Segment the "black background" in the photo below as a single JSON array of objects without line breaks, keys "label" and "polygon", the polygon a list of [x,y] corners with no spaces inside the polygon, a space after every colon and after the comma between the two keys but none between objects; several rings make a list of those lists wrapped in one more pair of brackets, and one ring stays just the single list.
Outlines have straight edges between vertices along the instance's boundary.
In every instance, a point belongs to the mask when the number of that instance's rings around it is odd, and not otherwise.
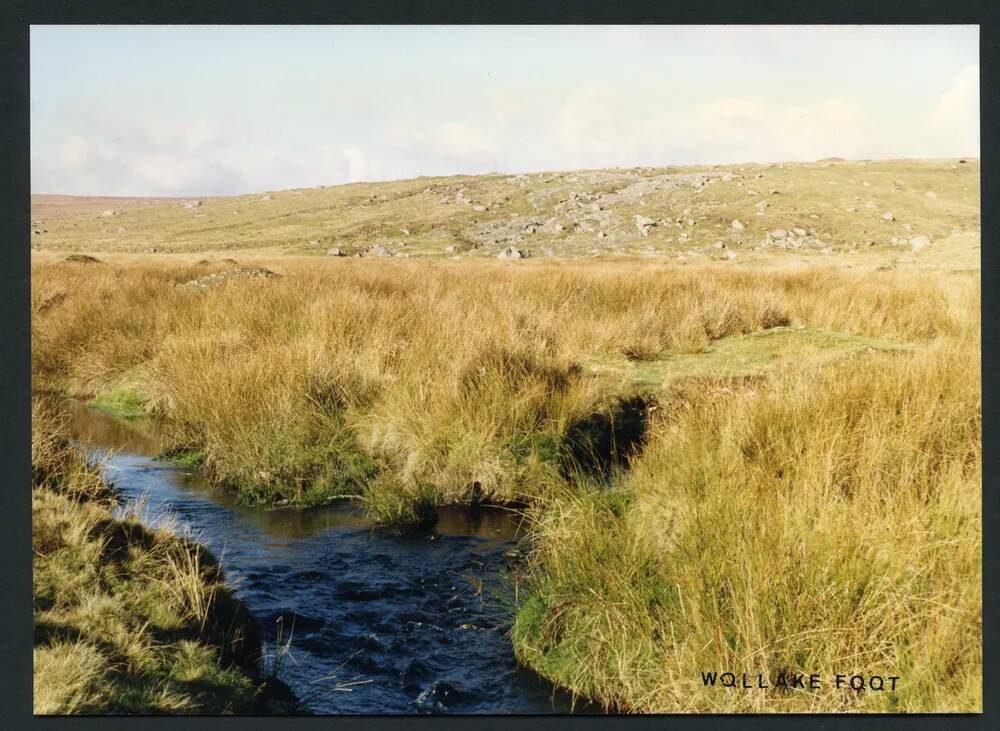
[{"label": "black background", "polygon": [[[160,2],[117,0],[0,0],[0,336],[0,446],[4,478],[0,489],[0,730],[26,728],[110,729],[129,726],[153,729],[281,729],[294,727],[350,729],[443,728],[510,729],[514,727],[557,729],[610,727],[657,728],[781,728],[805,726],[827,729],[882,728],[1000,728],[1000,684],[996,666],[998,610],[996,530],[1000,527],[1000,504],[996,480],[1000,458],[1000,395],[996,368],[1000,333],[1000,252],[997,233],[1000,223],[1000,194],[996,129],[1000,123],[997,89],[1000,80],[999,3],[955,0],[863,1],[822,2],[763,0],[756,2],[633,2],[593,1],[418,2],[414,0],[317,2],[242,1]],[[981,102],[984,485],[984,714],[959,716],[726,716],[540,717],[496,716],[454,717],[227,717],[57,718],[32,716],[32,657],[30,477],[30,264],[29,24],[331,24],[335,23],[576,24],[979,24]]]}]

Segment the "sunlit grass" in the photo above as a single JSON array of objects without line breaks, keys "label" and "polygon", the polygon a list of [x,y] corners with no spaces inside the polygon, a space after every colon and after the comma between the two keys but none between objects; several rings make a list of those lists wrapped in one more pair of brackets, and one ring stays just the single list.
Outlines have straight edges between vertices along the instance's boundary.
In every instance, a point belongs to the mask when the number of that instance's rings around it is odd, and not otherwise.
[{"label": "sunlit grass", "polygon": [[97,470],[67,440],[62,426],[53,414],[37,404],[33,411],[32,465],[33,469],[32,497],[34,648],[34,707],[36,714],[212,713],[249,712],[255,709],[257,652],[245,628],[252,626],[225,588],[216,564],[199,548],[161,531],[148,531],[131,518],[115,519],[111,517],[112,494]]},{"label": "sunlit grass", "polygon": [[[173,286],[204,274],[201,267],[150,260],[92,266],[39,262],[33,267],[33,372],[36,384],[87,398],[132,382],[143,403],[215,480],[236,489],[248,501],[317,504],[345,495],[360,496],[373,516],[387,522],[427,522],[438,505],[481,500],[522,503],[532,518],[531,561],[518,586],[514,645],[521,660],[562,685],[611,707],[629,711],[969,711],[981,708],[979,289],[973,277],[834,269],[683,267],[641,262],[584,263],[274,259],[255,261],[284,276],[189,291]],[[700,670],[837,672],[866,669],[906,679],[895,693],[725,693],[700,686]],[[636,453],[596,477],[571,460],[574,435],[590,432],[600,442],[601,415],[634,398],[647,405]]]}]

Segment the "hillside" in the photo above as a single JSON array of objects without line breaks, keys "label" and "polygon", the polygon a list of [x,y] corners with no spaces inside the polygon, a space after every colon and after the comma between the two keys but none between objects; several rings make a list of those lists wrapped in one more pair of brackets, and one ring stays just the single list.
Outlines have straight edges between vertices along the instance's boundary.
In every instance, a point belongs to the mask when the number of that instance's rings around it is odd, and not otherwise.
[{"label": "hillside", "polygon": [[668,257],[684,260],[754,258],[773,252],[806,255],[889,253],[902,262],[944,257],[952,268],[978,267],[980,161],[976,160],[830,161],[810,163],[758,164],[680,168],[639,168],[507,175],[457,176],[267,192],[244,196],[194,199],[32,196],[32,245],[35,250],[172,253],[220,251],[353,256],[496,256],[511,246],[522,257],[590,257],[613,256]]}]

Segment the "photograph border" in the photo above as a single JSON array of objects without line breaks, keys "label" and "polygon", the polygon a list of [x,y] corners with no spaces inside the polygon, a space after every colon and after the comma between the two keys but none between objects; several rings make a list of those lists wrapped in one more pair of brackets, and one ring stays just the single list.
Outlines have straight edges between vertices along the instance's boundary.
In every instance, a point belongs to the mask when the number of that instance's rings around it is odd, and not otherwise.
[{"label": "photograph border", "polygon": [[[0,338],[0,441],[9,477],[0,494],[0,570],[7,581],[0,604],[0,652],[7,677],[0,706],[0,729],[49,728],[66,723],[81,729],[112,729],[139,722],[146,729],[170,728],[182,723],[188,728],[280,729],[295,726],[388,729],[411,724],[439,728],[511,729],[515,725],[542,729],[679,724],[693,729],[819,726],[826,728],[939,728],[943,722],[956,729],[997,727],[1000,677],[990,661],[995,657],[1000,613],[996,575],[1000,504],[996,482],[1000,452],[1000,409],[996,358],[1000,344],[1000,241],[1000,187],[996,128],[1000,127],[1000,45],[996,4],[954,1],[802,3],[785,0],[759,3],[652,2],[648,0],[619,5],[605,2],[412,2],[397,0],[376,4],[359,0],[338,3],[236,2],[154,4],[113,0],[85,4],[51,1],[7,0],[1,9],[0,63],[7,72],[0,80],[4,133],[0,138],[8,168],[0,183],[1,222],[6,250],[0,273],[0,317],[5,330]],[[437,716],[201,717],[36,717],[32,715],[31,498],[25,487],[30,471],[30,254],[28,245],[30,192],[29,27],[34,24],[136,24],[547,24],[654,23],[677,24],[980,24],[981,196],[981,247],[983,435],[983,569],[984,714],[935,714],[898,716],[833,714],[596,716]]]}]

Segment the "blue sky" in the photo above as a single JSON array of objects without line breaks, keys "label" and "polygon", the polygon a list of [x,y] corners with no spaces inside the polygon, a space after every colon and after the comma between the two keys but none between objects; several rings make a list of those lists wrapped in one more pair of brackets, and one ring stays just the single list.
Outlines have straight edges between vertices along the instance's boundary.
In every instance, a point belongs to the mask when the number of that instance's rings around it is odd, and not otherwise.
[{"label": "blue sky", "polygon": [[323,26],[222,27],[212,26],[34,26],[31,31],[32,191],[96,195],[219,195],[348,182],[460,173],[515,172],[596,167],[855,158],[978,156],[978,29],[973,26],[685,26]]}]

